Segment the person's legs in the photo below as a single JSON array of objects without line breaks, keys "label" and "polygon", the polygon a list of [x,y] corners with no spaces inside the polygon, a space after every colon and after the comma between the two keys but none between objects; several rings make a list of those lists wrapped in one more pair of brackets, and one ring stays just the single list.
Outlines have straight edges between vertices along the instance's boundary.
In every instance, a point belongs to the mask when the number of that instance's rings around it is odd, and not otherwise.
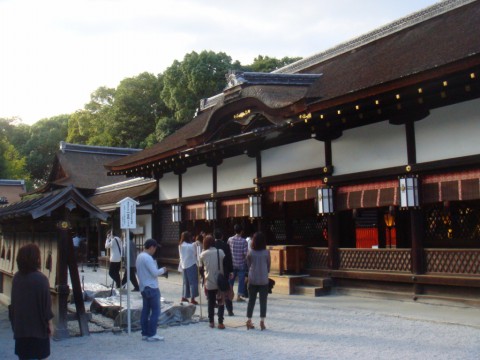
[{"label": "person's legs", "polygon": [[183,272],[183,284],[182,297],[186,299],[188,299],[190,296],[190,287],[189,280],[187,272],[188,272],[188,269],[184,269]]},{"label": "person's legs", "polygon": [[250,284],[248,289],[249,293],[248,303],[247,308],[247,317],[250,321],[251,320],[253,313],[254,308],[256,301],[258,289],[258,286]]},{"label": "person's legs", "polygon": [[269,285],[261,285],[263,286],[259,286],[259,290],[260,308],[260,316],[262,320],[266,317],[267,307],[268,286]]},{"label": "person's legs", "polygon": [[188,280],[189,290],[190,295],[185,298],[191,297],[193,299],[198,296],[198,271],[196,263],[189,268],[187,269],[186,270]]},{"label": "person's legs", "polygon": [[218,320],[219,324],[223,324],[224,318],[224,310],[225,306],[223,305],[219,305],[217,310]]},{"label": "person's legs", "polygon": [[208,290],[208,316],[210,324],[213,324],[214,322],[215,305],[216,301],[216,290]]},{"label": "person's legs", "polygon": [[139,289],[139,284],[136,275],[136,269],[135,267],[131,267],[130,270],[130,279],[134,287],[134,290],[138,291]]},{"label": "person's legs", "polygon": [[242,270],[237,270],[238,272],[238,289],[237,296],[245,296],[245,277],[246,273],[244,269],[240,269]]},{"label": "person's legs", "polygon": [[157,331],[158,321],[160,314],[161,309],[160,308],[160,292],[158,288],[151,289],[151,291],[152,297],[149,299],[151,311],[150,317],[148,321],[148,326],[149,332],[148,336],[151,337],[155,335]]},{"label": "person's legs", "polygon": [[109,275],[115,282],[117,288],[119,288],[121,285],[120,274],[120,269],[121,263],[119,262],[110,262],[109,269]]},{"label": "person's legs", "polygon": [[233,289],[235,281],[235,280],[237,276],[237,270],[235,269],[233,269],[233,276],[230,280],[229,278],[229,282]]},{"label": "person's legs", "polygon": [[234,315],[233,310],[233,304],[231,299],[225,299],[225,306],[229,315],[229,316],[233,316]]},{"label": "person's legs", "polygon": [[149,301],[147,297],[147,293],[148,292],[144,291],[150,288],[146,288],[145,290],[141,292],[143,303],[140,322],[141,324],[141,333],[143,337],[145,337],[149,336],[148,333],[148,320],[151,309],[150,310],[150,305]]}]

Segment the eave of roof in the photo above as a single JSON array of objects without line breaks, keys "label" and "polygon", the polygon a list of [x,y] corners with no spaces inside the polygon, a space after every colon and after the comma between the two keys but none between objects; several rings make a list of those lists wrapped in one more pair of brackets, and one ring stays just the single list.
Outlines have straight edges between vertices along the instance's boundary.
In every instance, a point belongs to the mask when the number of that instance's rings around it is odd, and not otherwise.
[{"label": "eave of roof", "polygon": [[[428,73],[430,78],[439,74],[454,61],[460,61],[478,53],[480,46],[479,27],[480,3],[469,0],[447,0],[401,19],[326,52],[311,57],[276,71],[272,74],[286,74],[296,72],[307,72],[323,75],[316,80],[301,97],[276,105],[273,101],[262,98],[271,86],[256,84],[262,81],[253,76],[251,83],[234,83],[221,94],[204,101],[206,110],[202,112],[188,124],[155,146],[107,165],[112,172],[131,173],[155,171],[152,167],[159,166],[162,161],[168,161],[193,147],[205,147],[212,140],[207,134],[217,126],[216,122],[234,115],[234,109],[240,111],[246,107],[251,99],[261,100],[271,111],[282,110],[285,116],[291,116],[295,110],[295,116],[306,111],[316,111],[323,106],[329,106],[335,101],[353,101],[352,95],[365,96],[361,91],[368,89],[369,93],[391,89],[380,87],[397,81],[398,87],[407,76],[411,83],[421,81],[423,76]],[[450,46],[442,45],[442,36],[448,36]],[[433,51],[439,43],[442,47],[442,51]],[[456,45],[455,52],[451,47]]]},{"label": "eave of roof", "polygon": [[113,187],[109,190],[105,190],[97,191],[94,196],[90,197],[89,201],[93,204],[106,211],[109,211],[115,208],[119,208],[118,202],[124,198],[129,197],[135,200],[143,196],[150,194],[156,190],[157,185],[155,180],[150,179],[139,182],[135,185],[128,184],[127,186],[121,186]]},{"label": "eave of roof", "polygon": [[72,202],[90,214],[90,216],[101,220],[105,220],[110,216],[91,204],[73,185],[60,190],[40,195],[34,196],[28,199],[0,207],[0,221],[3,221],[14,218],[30,217],[34,219],[49,215],[53,211],[60,207]]}]

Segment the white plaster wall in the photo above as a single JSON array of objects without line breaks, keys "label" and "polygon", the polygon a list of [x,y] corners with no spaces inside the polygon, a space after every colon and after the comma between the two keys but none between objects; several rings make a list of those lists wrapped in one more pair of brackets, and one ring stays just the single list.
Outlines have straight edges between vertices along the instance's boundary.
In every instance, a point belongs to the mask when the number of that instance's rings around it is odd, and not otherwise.
[{"label": "white plaster wall", "polygon": [[432,110],[430,115],[426,118],[415,123],[415,133],[417,156],[418,163],[479,154],[480,150],[480,99],[473,100],[437,109]]},{"label": "white plaster wall", "polygon": [[182,176],[182,197],[194,196],[198,195],[209,194],[213,192],[213,181],[212,168],[210,168],[205,165],[200,165],[194,167],[188,168],[186,172]]},{"label": "white plaster wall", "polygon": [[172,173],[166,173],[159,181],[159,200],[164,200],[175,199],[179,197],[178,180],[178,176]]},{"label": "white plaster wall", "polygon": [[402,125],[390,125],[387,120],[379,123],[363,126],[349,130],[343,132],[342,136],[332,142],[332,161],[334,168],[334,175],[340,175],[385,168],[407,164],[407,157],[405,127]]},{"label": "white plaster wall", "polygon": [[250,158],[246,155],[231,157],[233,158],[224,159],[223,163],[217,168],[217,191],[219,192],[253,187],[255,185],[253,181],[256,176],[256,158]]},{"label": "white plaster wall", "polygon": [[144,233],[143,238],[146,239],[152,238],[152,217],[149,213],[148,215],[144,214],[145,215],[137,215],[137,227],[144,227]]},{"label": "white plaster wall", "polygon": [[325,166],[325,158],[324,143],[314,139],[309,139],[281,146],[266,150],[261,152],[262,162],[262,175],[263,177],[287,173],[321,167]]}]

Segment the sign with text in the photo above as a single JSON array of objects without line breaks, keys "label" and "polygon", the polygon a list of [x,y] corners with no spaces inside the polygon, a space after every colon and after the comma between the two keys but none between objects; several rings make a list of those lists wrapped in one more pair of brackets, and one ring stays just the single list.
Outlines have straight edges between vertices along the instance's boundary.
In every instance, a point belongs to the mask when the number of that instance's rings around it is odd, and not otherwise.
[{"label": "sign with text", "polygon": [[126,197],[116,204],[120,204],[120,225],[121,229],[134,229],[137,227],[136,222],[136,206],[140,204],[136,201],[128,197]]}]

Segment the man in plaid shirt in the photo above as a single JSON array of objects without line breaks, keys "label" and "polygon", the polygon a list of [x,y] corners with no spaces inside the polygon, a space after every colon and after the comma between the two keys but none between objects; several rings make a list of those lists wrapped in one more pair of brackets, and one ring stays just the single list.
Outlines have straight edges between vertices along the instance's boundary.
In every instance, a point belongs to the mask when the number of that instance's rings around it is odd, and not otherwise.
[{"label": "man in plaid shirt", "polygon": [[246,258],[248,250],[248,245],[246,240],[242,236],[242,228],[240,224],[235,224],[234,229],[236,234],[228,239],[228,244],[230,247],[232,255],[233,269],[233,276],[230,280],[230,283],[233,289],[235,280],[238,274],[239,281],[238,286],[237,297],[237,301],[246,301],[242,298],[245,294],[245,278],[247,267],[246,262]]}]

